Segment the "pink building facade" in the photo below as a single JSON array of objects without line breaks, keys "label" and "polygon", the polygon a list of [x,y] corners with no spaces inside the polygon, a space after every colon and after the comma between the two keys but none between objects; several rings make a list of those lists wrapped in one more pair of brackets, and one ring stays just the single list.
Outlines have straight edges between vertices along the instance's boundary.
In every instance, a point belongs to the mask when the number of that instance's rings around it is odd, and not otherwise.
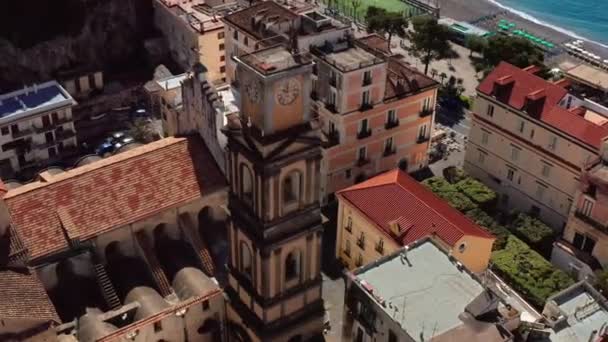
[{"label": "pink building facade", "polygon": [[324,141],[322,168],[321,200],[325,204],[333,198],[333,193],[382,172],[399,166],[404,171],[413,172],[427,166],[438,86],[436,82],[400,61],[381,48],[386,46],[386,41],[378,36],[373,35],[353,41],[344,41],[311,49],[316,62],[313,78],[311,97],[316,100],[314,105],[321,122]]}]

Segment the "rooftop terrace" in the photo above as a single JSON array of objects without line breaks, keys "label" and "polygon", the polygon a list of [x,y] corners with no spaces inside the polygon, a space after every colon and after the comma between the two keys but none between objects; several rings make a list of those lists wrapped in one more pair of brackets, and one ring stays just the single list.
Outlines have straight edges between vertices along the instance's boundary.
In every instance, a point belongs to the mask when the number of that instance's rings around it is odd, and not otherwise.
[{"label": "rooftop terrace", "polygon": [[8,93],[0,95],[0,123],[10,122],[15,119],[67,106],[76,105],[75,101],[61,85],[55,81],[49,81],[49,82],[38,84]]},{"label": "rooftop terrace", "polygon": [[285,46],[277,46],[259,50],[237,58],[243,62],[253,68],[260,73],[264,75],[269,75],[284,71],[301,65],[311,64],[312,60],[308,54],[293,54]]},{"label": "rooftop terrace", "polygon": [[384,63],[385,59],[377,57],[377,56],[363,48],[349,43],[348,41],[343,41],[345,42],[323,45],[325,46],[311,48],[312,53],[326,62],[343,72],[351,71],[378,64]]},{"label": "rooftop terrace", "polygon": [[[411,336],[417,338],[422,335],[426,338],[440,335],[464,323],[458,317],[476,297],[484,292],[483,286],[465,270],[460,268],[440,249],[429,239],[425,239],[413,245],[406,254],[396,254],[386,259],[382,259],[355,272],[356,279],[363,287],[372,288],[374,296],[370,295],[388,315],[402,327]],[[378,301],[380,296],[385,301],[385,305]]]}]

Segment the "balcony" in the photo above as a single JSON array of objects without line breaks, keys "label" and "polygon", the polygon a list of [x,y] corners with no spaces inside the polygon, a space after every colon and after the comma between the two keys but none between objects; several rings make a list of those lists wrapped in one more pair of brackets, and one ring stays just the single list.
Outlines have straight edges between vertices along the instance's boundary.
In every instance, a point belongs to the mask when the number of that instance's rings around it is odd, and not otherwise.
[{"label": "balcony", "polygon": [[363,131],[363,130],[358,132],[357,137],[359,139],[364,139],[372,135],[371,129],[367,128],[369,129]]},{"label": "balcony", "polygon": [[57,140],[63,140],[71,138],[75,136],[76,135],[74,131],[70,129],[71,130],[65,130],[56,132],[55,135]]},{"label": "balcony", "polygon": [[340,139],[339,132],[335,130],[328,133],[323,132],[328,141],[323,144],[324,149],[325,148],[329,148],[337,145],[340,143]]},{"label": "balcony", "polygon": [[358,158],[356,165],[359,167],[363,166],[371,162],[370,161],[368,158]]},{"label": "balcony", "polygon": [[608,225],[602,223],[597,221],[589,216],[588,216],[581,211],[580,210],[576,210],[575,212],[575,216],[580,220],[589,225],[602,232],[606,234],[608,234]]},{"label": "balcony", "polygon": [[385,124],[385,129],[387,129],[388,130],[393,128],[399,126],[399,120],[393,120],[386,123]]},{"label": "balcony", "polygon": [[36,142],[34,143],[34,147],[38,149],[42,149],[50,147],[55,145],[59,142],[57,140],[53,139],[53,140],[41,142]]},{"label": "balcony", "polygon": [[373,108],[373,105],[370,103],[362,103],[359,110],[362,111],[364,111],[369,110]]},{"label": "balcony", "polygon": [[16,139],[29,135],[30,135],[35,131],[31,128],[29,128],[27,129],[20,130],[17,132],[13,132],[12,135],[13,138]]},{"label": "balcony", "polygon": [[386,157],[391,155],[396,154],[396,148],[393,146],[389,148],[385,148],[384,153],[383,151],[383,156]]},{"label": "balcony", "polygon": [[335,104],[330,103],[326,103],[325,106],[326,109],[333,113],[337,114],[338,112],[336,108]]},{"label": "balcony", "polygon": [[433,114],[433,109],[429,108],[423,108],[419,113],[419,117],[421,118],[426,117]]},{"label": "balcony", "polygon": [[362,84],[363,87],[370,85],[372,82],[372,81],[371,77],[364,77]]},{"label": "balcony", "polygon": [[417,144],[422,144],[428,142],[430,139],[430,137],[426,136],[419,136],[417,139]]},{"label": "balcony", "polygon": [[35,126],[34,124],[34,129],[36,133],[42,133],[53,129],[59,126],[72,121],[70,118],[64,117],[54,121],[48,125],[40,127]]}]

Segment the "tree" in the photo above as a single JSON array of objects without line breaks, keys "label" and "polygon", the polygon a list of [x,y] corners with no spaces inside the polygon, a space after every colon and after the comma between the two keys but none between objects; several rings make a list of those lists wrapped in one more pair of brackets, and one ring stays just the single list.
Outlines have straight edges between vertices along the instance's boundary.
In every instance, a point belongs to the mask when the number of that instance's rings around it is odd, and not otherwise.
[{"label": "tree", "polygon": [[425,66],[424,74],[428,73],[429,64],[433,61],[442,59],[449,55],[451,48],[448,41],[450,34],[449,30],[446,26],[440,25],[434,17],[425,16],[415,18],[413,22],[414,30],[410,35],[411,44],[410,53],[419,59]]},{"label": "tree", "polygon": [[434,78],[436,77],[438,73],[437,69],[433,69],[435,68],[431,69],[431,77]]},{"label": "tree", "polygon": [[483,53],[484,50],[487,44],[487,42],[485,38],[478,36],[468,36],[467,40],[466,41],[466,45],[469,49],[470,51],[470,55],[468,56],[472,56],[473,52],[482,53]]},{"label": "tree", "polygon": [[404,37],[408,26],[408,21],[403,15],[397,12],[389,12],[382,8],[371,6],[367,9],[366,18],[368,31],[388,34],[388,48],[390,52],[390,46],[393,35]]},{"label": "tree", "polygon": [[442,72],[439,76],[441,80],[441,84],[443,85],[444,81],[448,76],[445,72]]},{"label": "tree", "polygon": [[361,5],[362,4],[362,0],[351,0],[351,5],[353,9],[353,18],[355,22],[357,21],[358,11],[358,9]]},{"label": "tree", "polygon": [[487,44],[483,51],[483,63],[488,68],[492,68],[499,64],[501,61],[505,61],[518,67],[523,68],[532,65],[543,65],[543,60],[544,56],[542,51],[528,41],[520,37],[498,35],[489,39]]},{"label": "tree", "polygon": [[129,132],[130,134],[136,141],[144,143],[149,143],[156,140],[160,138],[159,134],[154,128],[151,123],[144,119],[138,118],[131,125]]}]

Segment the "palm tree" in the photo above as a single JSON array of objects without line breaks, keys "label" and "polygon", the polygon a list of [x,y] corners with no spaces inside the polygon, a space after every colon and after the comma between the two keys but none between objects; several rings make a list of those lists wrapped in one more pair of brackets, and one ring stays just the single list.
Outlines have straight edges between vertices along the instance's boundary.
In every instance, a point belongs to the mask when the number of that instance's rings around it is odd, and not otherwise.
[{"label": "palm tree", "polygon": [[439,76],[441,80],[441,84],[443,85],[444,81],[448,76],[445,72],[442,72]]},{"label": "palm tree", "polygon": [[438,73],[439,72],[435,69],[431,69],[431,77],[434,78],[435,78]]}]

